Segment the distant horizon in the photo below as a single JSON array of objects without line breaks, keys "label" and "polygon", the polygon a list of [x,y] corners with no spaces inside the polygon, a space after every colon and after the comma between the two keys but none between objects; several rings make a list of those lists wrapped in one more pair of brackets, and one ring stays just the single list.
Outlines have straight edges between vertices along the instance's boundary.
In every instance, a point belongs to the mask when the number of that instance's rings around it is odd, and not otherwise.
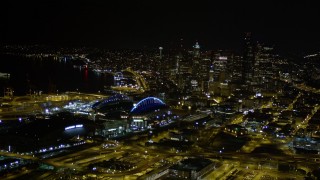
[{"label": "distant horizon", "polygon": [[237,49],[241,48],[244,32],[252,32],[254,39],[275,47],[281,52],[298,53],[320,51],[320,34],[316,25],[320,16],[316,5],[310,2],[293,2],[289,3],[274,1],[268,1],[256,3],[252,2],[213,2],[205,0],[197,2],[171,1],[152,2],[141,0],[115,2],[87,1],[80,0],[78,1],[48,1],[40,3],[34,2],[9,2],[1,7],[0,13],[4,28],[0,29],[0,42],[14,44],[46,44],[60,46],[80,46],[103,47],[117,49],[142,49],[146,47],[172,47],[182,38],[191,46],[198,40],[201,47],[206,50],[215,49]]},{"label": "distant horizon", "polygon": [[[10,42],[5,43],[5,42],[0,43],[0,46],[4,46],[8,45],[13,46],[42,46],[52,48],[99,48],[107,50],[123,50],[146,51],[144,50],[151,51],[158,51],[158,47],[163,47],[163,51],[173,51],[179,48],[181,42],[179,38],[174,41],[170,42],[166,44],[165,43],[157,45],[151,44],[147,45],[143,45],[127,46],[127,47],[119,45],[120,46],[109,46],[105,44],[104,45],[100,44],[85,44],[71,43],[67,44],[59,43],[32,42],[26,42],[20,43],[14,42]],[[260,43],[265,46],[274,48],[275,52],[276,52],[280,55],[292,57],[290,56],[302,56],[306,55],[320,52],[320,47],[316,46],[303,48],[295,47],[293,48],[289,46],[285,46],[274,43],[266,42],[258,38],[253,36],[253,43]],[[201,39],[199,40],[192,41],[189,39],[183,37],[184,45],[184,49],[191,50],[194,44],[198,42],[202,51],[228,50],[234,51],[235,53],[242,54],[243,43],[243,39],[239,39],[239,41],[231,46],[224,45],[219,47],[220,46],[205,46],[209,43]]]}]

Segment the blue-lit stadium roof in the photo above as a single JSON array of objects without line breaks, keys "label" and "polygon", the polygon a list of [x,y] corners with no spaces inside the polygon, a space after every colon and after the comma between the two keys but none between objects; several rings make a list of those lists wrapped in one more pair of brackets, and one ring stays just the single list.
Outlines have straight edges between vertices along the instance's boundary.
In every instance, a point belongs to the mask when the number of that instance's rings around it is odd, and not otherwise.
[{"label": "blue-lit stadium roof", "polygon": [[150,111],[154,111],[154,110],[163,108],[167,107],[165,103],[161,100],[159,98],[153,97],[147,97],[139,102],[132,108],[130,113],[133,114],[137,114],[146,113]]},{"label": "blue-lit stadium roof", "polygon": [[109,104],[117,102],[127,101],[131,101],[131,99],[127,96],[123,94],[115,94],[115,95],[108,97],[108,98],[98,102],[92,105],[92,108],[97,108],[102,107]]}]

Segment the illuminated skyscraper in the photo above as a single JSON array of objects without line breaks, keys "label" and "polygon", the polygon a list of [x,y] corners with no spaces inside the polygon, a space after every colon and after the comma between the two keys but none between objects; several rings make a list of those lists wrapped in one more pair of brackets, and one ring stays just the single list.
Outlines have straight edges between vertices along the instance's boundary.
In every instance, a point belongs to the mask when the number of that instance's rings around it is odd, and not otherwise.
[{"label": "illuminated skyscraper", "polygon": [[214,69],[213,65],[210,66],[209,75],[209,82],[214,82]]},{"label": "illuminated skyscraper", "polygon": [[201,67],[200,50],[200,46],[197,41],[196,43],[193,47],[193,53],[192,51],[193,56],[192,61],[192,83],[194,88],[193,89],[194,91],[198,91],[201,90],[202,83],[201,81],[203,80],[201,76]]},{"label": "illuminated skyscraper", "polygon": [[275,61],[276,55],[275,55],[272,47],[268,47],[258,43],[257,46],[255,56],[254,72],[254,76],[253,78],[255,83],[259,86],[261,90],[266,90],[270,89],[270,85],[271,81],[270,81],[275,73],[274,72],[277,68],[274,67],[274,63]]},{"label": "illuminated skyscraper", "polygon": [[211,65],[210,67],[209,74],[208,89],[208,91],[207,92],[211,94],[214,94],[214,90],[213,92],[214,86],[214,65]]},{"label": "illuminated skyscraper", "polygon": [[162,53],[163,47],[159,47],[160,54],[159,55],[160,61],[162,58]]},{"label": "illuminated skyscraper", "polygon": [[220,82],[223,82],[225,79],[226,70],[227,66],[225,65],[227,65],[228,57],[226,56],[221,56],[221,54],[220,53],[216,53],[216,56],[213,62],[214,66],[214,79]]},{"label": "illuminated skyscraper", "polygon": [[254,75],[254,77],[258,83],[259,84],[263,83],[266,79],[271,77],[273,73],[272,70],[272,63],[274,59],[273,48],[264,46],[260,44],[257,44],[257,50],[255,56]]},{"label": "illuminated skyscraper", "polygon": [[251,83],[253,79],[254,71],[253,67],[254,67],[255,56],[254,55],[254,45],[252,42],[251,38],[251,34],[252,33],[248,32],[246,34],[245,32],[244,47],[244,51],[242,65],[242,77],[243,83]]},{"label": "illuminated skyscraper", "polygon": [[193,51],[194,57],[199,58],[200,56],[200,46],[197,41],[196,43],[193,47]]},{"label": "illuminated skyscraper", "polygon": [[196,43],[193,47],[193,54],[194,56],[192,60],[192,73],[194,77],[198,78],[199,74],[200,66],[200,47],[197,41]]}]

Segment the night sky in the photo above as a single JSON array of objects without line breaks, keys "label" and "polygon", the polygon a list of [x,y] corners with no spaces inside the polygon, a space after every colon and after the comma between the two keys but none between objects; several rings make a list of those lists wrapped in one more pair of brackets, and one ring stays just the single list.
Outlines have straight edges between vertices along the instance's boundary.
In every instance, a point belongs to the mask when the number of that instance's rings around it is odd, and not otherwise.
[{"label": "night sky", "polygon": [[290,1],[283,2],[277,1],[227,1],[219,2],[211,1],[137,0],[120,0],[114,1],[104,0],[98,1],[86,0],[73,1],[59,0],[44,0],[40,2],[18,1],[13,0],[7,3],[1,2],[1,43],[24,43],[31,44],[35,43],[74,46],[86,45],[90,46],[114,48],[133,48],[137,49],[145,47],[153,48],[161,46],[169,47],[179,42],[180,37],[184,39],[187,46],[191,46],[197,40],[204,49],[227,48],[239,48],[244,32],[251,31],[256,39],[271,44],[275,44],[280,50],[297,51],[319,50],[320,44],[320,35],[318,25],[320,21],[319,7],[311,1],[302,1],[298,2]]}]

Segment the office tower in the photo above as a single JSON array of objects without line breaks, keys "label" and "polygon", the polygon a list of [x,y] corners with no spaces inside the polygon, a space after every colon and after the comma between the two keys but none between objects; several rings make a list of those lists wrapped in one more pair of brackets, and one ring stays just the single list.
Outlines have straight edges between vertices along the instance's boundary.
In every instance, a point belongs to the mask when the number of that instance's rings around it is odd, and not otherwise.
[{"label": "office tower", "polygon": [[255,81],[259,84],[263,83],[266,79],[271,77],[273,73],[272,68],[272,63],[274,59],[273,48],[264,46],[261,44],[257,44],[257,50],[255,55],[254,72],[254,77]]},{"label": "office tower", "polygon": [[198,80],[200,77],[199,78],[200,64],[200,47],[197,41],[196,43],[193,47],[193,51],[192,66],[192,74],[194,77],[195,78]]},{"label": "office tower", "polygon": [[200,46],[197,41],[196,43],[193,47],[193,51],[194,57],[199,58],[200,56]]},{"label": "office tower", "polygon": [[243,83],[250,84],[252,83],[254,73],[253,69],[255,60],[254,51],[254,44],[252,43],[251,34],[252,33],[248,32],[246,34],[245,32],[244,45],[243,53],[242,70],[242,79]]},{"label": "office tower", "polygon": [[160,54],[159,55],[160,61],[162,58],[162,53],[163,47],[159,47]]},{"label": "office tower", "polygon": [[196,43],[193,47],[192,56],[193,54],[192,61],[192,79],[191,83],[192,89],[192,91],[196,91],[200,90],[199,87],[201,84],[200,67],[200,46],[197,41]]}]

